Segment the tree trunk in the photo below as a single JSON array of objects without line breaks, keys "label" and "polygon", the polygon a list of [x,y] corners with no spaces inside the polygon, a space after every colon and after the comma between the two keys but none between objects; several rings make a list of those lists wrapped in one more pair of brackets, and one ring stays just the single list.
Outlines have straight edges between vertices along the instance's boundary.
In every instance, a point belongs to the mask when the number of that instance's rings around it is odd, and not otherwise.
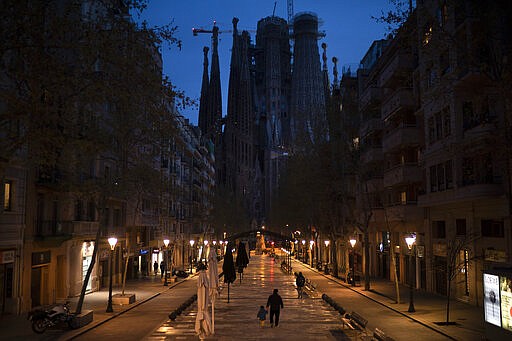
[{"label": "tree trunk", "polygon": [[369,291],[370,289],[370,258],[369,239],[368,226],[366,226],[364,233],[364,242],[365,262],[365,291]]},{"label": "tree trunk", "polygon": [[130,253],[129,252],[129,233],[125,233],[126,239],[126,257],[124,270],[122,284],[122,295],[126,294],[125,293],[125,287],[127,271],[128,266],[129,262]]},{"label": "tree trunk", "polygon": [[98,227],[95,240],[92,258],[85,277],[82,287],[79,299],[77,303],[76,311],[75,312],[76,314],[80,314],[82,309],[83,304],[87,287],[87,282],[88,284],[93,269],[96,261],[97,253],[99,246],[99,242],[101,234],[100,232],[102,228]]},{"label": "tree trunk", "polygon": [[396,299],[396,303],[399,304],[401,302],[400,299],[400,294],[399,285],[396,268],[396,261],[394,252],[393,243],[391,243],[390,248],[390,254],[392,267],[392,271],[395,282]]},{"label": "tree trunk", "polygon": [[447,273],[448,277],[447,290],[447,295],[446,314],[446,325],[449,325],[449,315],[450,305],[451,287],[451,267],[449,267]]},{"label": "tree trunk", "polygon": [[337,249],[336,240],[337,239],[333,238],[331,254],[332,266],[332,275],[337,278],[338,276],[338,272],[337,253]]},{"label": "tree trunk", "polygon": [[125,287],[127,271],[129,260],[129,252],[126,256],[124,271],[123,275],[122,288],[122,295],[126,294],[125,293]]}]

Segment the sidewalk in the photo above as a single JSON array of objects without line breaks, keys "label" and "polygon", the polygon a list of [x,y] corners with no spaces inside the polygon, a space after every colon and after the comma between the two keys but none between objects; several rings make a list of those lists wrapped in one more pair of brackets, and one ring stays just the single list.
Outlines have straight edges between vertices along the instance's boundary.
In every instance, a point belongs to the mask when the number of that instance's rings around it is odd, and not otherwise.
[{"label": "sidewalk", "polygon": [[[160,275],[154,276],[152,275],[139,279],[127,281],[125,289],[125,294],[135,294],[137,300],[133,303],[128,305],[113,305],[114,313],[106,313],[106,309],[108,300],[108,289],[106,289],[86,294],[82,310],[93,310],[93,322],[81,328],[71,332],[67,329],[52,328],[47,330],[44,334],[39,335],[32,332],[30,321],[27,320],[27,314],[17,315],[6,315],[0,317],[0,340],[53,340],[60,337],[69,338],[78,333],[82,333],[119,315],[146,301],[151,299],[172,288],[184,282],[195,278],[195,274],[187,278],[181,279],[174,283],[170,283],[167,287],[163,285]],[[79,297],[69,298],[72,313],[74,311]],[[121,286],[113,286],[113,295],[122,292]]]},{"label": "sidewalk", "polygon": [[[414,302],[415,312],[409,313],[409,287],[399,284],[400,299],[401,303],[396,303],[396,295],[394,283],[385,279],[372,278],[370,282],[370,291],[364,291],[364,280],[361,281],[361,285],[355,287],[341,280],[330,275],[326,275],[322,272],[294,259],[295,265],[301,265],[321,275],[325,278],[337,283],[374,301],[398,313],[411,320],[421,324],[440,333],[449,339],[458,340],[480,340],[484,339],[484,321],[482,308],[458,301],[452,298],[450,301],[450,322],[454,322],[457,324],[448,326],[438,325],[437,323],[446,321],[446,305],[447,301],[445,297],[434,294],[416,290],[414,292]],[[337,296],[335,292],[328,292],[326,289],[326,293],[334,298]],[[339,302],[343,307],[343,301],[342,297],[338,297]],[[369,320],[378,316],[373,317],[367,316]]]}]

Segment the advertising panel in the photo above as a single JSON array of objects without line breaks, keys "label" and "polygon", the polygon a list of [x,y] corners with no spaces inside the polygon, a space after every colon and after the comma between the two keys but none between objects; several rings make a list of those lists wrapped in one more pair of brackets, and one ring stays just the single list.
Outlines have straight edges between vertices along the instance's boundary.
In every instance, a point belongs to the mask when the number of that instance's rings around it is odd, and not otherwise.
[{"label": "advertising panel", "polygon": [[494,325],[501,327],[500,301],[499,280],[499,276],[495,275],[484,273],[484,315],[485,321]]},{"label": "advertising panel", "polygon": [[502,316],[501,320],[502,324],[501,327],[507,330],[512,331],[512,278],[505,276],[500,276],[500,282],[501,304],[501,312]]}]

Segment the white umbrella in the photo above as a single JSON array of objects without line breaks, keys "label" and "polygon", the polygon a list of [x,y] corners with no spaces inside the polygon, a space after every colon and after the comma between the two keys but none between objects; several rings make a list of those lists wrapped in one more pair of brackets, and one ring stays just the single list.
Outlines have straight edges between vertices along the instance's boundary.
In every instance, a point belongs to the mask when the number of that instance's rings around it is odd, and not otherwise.
[{"label": "white umbrella", "polygon": [[200,270],[197,283],[198,287],[197,296],[197,305],[198,305],[196,318],[195,325],[195,331],[199,338],[203,339],[210,335],[211,335],[211,318],[208,310],[209,300],[209,283],[207,275],[205,270]]},{"label": "white umbrella", "polygon": [[216,299],[219,294],[219,278],[218,271],[217,258],[215,250],[210,250],[208,258],[208,266],[209,288],[209,296],[211,303],[212,314],[211,315],[212,326],[211,330],[213,335],[215,332],[215,303]]}]

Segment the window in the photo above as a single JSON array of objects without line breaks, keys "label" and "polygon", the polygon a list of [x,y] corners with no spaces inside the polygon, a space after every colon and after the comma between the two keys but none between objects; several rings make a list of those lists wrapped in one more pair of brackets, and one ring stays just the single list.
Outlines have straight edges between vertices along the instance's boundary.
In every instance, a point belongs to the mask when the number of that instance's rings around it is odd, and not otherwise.
[{"label": "window", "polygon": [[400,200],[402,205],[406,205],[407,203],[407,193],[405,191],[401,191],[403,192],[400,192]]},{"label": "window", "polygon": [[446,230],[445,221],[433,221],[432,224],[432,234],[433,238],[439,238],[439,239],[447,237],[446,236]]},{"label": "window", "polygon": [[445,190],[445,174],[444,163],[443,165],[442,163],[437,165],[437,176],[438,186],[438,190],[441,191]]},{"label": "window", "polygon": [[435,124],[436,136],[436,140],[441,140],[443,136],[443,128],[442,124],[443,124],[442,116],[441,112],[439,112],[435,114]]},{"label": "window", "polygon": [[449,136],[451,133],[451,122],[450,109],[449,107],[445,107],[442,111],[443,125],[443,133],[444,137]]},{"label": "window", "polygon": [[465,101],[467,102],[463,102],[462,106],[463,126],[464,130],[469,129],[475,126],[475,118],[474,114],[473,103],[470,101]]},{"label": "window", "polygon": [[440,74],[442,76],[450,72],[450,66],[449,55],[448,51],[444,51],[444,52],[440,54],[439,58],[439,62]]},{"label": "window", "polygon": [[12,201],[13,199],[13,185],[12,181],[8,180],[4,180],[4,196],[3,207],[4,211],[12,211],[13,207]]},{"label": "window", "polygon": [[430,169],[430,191],[433,192],[437,192],[437,167],[435,166],[431,166]]},{"label": "window", "polygon": [[462,159],[462,184],[465,185],[471,185],[475,183],[475,178],[473,160],[472,158],[467,157]]},{"label": "window", "polygon": [[74,220],[76,221],[80,221],[82,217],[82,209],[83,211],[82,204],[82,200],[76,200],[75,203],[75,212],[74,216],[75,216]]},{"label": "window", "polygon": [[435,127],[434,122],[434,117],[430,117],[428,120],[428,129],[429,143],[431,144],[436,141]]},{"label": "window", "polygon": [[504,225],[503,221],[493,220],[487,220],[483,219],[481,222],[481,233],[483,237],[487,237],[502,238],[504,237]]},{"label": "window", "polygon": [[450,189],[453,188],[453,175],[452,164],[453,164],[452,160],[449,160],[445,162],[445,169],[446,185],[446,189]]},{"label": "window", "polygon": [[466,219],[456,219],[456,235],[458,236],[462,236],[466,235]]}]

